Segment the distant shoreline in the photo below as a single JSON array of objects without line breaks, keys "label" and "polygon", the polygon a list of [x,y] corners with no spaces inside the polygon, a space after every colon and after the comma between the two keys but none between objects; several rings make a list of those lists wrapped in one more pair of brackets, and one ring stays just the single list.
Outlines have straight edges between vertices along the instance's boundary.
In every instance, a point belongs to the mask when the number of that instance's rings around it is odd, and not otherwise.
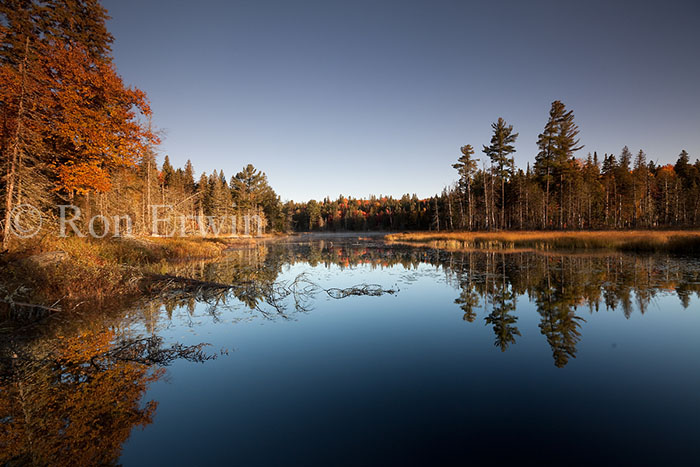
[{"label": "distant shoreline", "polygon": [[680,253],[692,255],[700,254],[700,231],[665,231],[648,230],[644,231],[516,231],[490,232],[407,232],[387,235],[386,240],[391,243],[425,245],[448,250],[475,249],[504,249],[527,248],[537,250],[588,250],[592,249],[637,252],[661,252]]}]

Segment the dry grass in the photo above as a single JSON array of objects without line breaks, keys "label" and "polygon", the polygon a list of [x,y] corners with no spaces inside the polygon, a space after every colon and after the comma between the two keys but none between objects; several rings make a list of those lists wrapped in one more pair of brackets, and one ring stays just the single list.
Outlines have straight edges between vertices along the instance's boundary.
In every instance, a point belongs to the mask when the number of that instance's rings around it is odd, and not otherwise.
[{"label": "dry grass", "polygon": [[[26,299],[36,303],[51,303],[59,299],[66,301],[88,300],[93,301],[116,296],[137,293],[140,280],[146,267],[184,259],[217,258],[227,248],[257,241],[253,239],[212,238],[126,238],[120,239],[54,238],[48,237],[25,243],[22,248],[0,256],[0,287],[10,291],[23,287],[31,289],[31,296]],[[61,252],[60,259],[47,259],[54,257],[48,252]]]},{"label": "dry grass", "polygon": [[423,232],[392,234],[386,237],[387,241],[407,243],[419,243],[445,249],[505,249],[526,248],[540,250],[565,250],[604,249],[622,251],[668,252],[694,254],[700,254],[700,231],[579,231],[561,232],[508,231],[504,232],[447,232],[443,233]]}]

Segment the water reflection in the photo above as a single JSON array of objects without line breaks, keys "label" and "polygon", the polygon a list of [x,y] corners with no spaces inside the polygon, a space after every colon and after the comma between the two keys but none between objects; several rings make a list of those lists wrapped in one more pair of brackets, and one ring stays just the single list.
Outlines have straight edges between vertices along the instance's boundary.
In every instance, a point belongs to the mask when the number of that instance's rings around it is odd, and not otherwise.
[{"label": "water reflection", "polygon": [[[635,309],[643,315],[659,294],[675,293],[684,309],[689,306],[692,294],[700,292],[700,270],[695,259],[661,255],[581,254],[574,255],[530,252],[486,252],[482,251],[452,252],[383,244],[375,241],[335,241],[266,244],[254,249],[233,252],[223,261],[188,264],[177,269],[176,273],[226,283],[237,282],[249,285],[218,296],[211,302],[215,309],[233,296],[252,310],[260,311],[265,317],[288,316],[278,309],[266,313],[264,305],[270,303],[269,293],[285,265],[303,263],[312,266],[351,268],[362,266],[377,269],[399,266],[410,271],[422,264],[429,264],[444,272],[445,278],[458,292],[454,302],[463,312],[462,319],[468,323],[477,323],[480,312],[482,322],[494,329],[494,344],[504,352],[517,343],[520,334],[516,312],[519,299],[533,302],[540,316],[539,329],[551,348],[554,364],[563,368],[576,354],[576,347],[582,337],[583,311],[591,313],[604,309],[621,312],[628,319]],[[192,297],[181,297],[174,300],[165,300],[165,307],[168,311],[184,305],[193,310]]]},{"label": "water reflection", "polygon": [[152,422],[158,402],[142,400],[149,386],[163,376],[163,368],[179,358],[199,363],[216,357],[203,351],[204,345],[186,346],[175,344],[167,346],[159,336],[131,337],[97,318],[100,325],[82,326],[86,323],[51,323],[45,329],[32,326],[15,327],[10,334],[4,335],[0,347],[0,463],[11,465],[63,465],[69,460],[77,465],[112,465],[119,459],[122,446],[135,427],[144,427]]},{"label": "water reflection", "polygon": [[700,291],[700,269],[695,259],[665,256],[543,254],[531,252],[447,252],[429,249],[387,245],[377,240],[345,240],[300,242],[273,242],[231,252],[221,261],[197,261],[159,267],[152,272],[235,286],[229,288],[172,286],[138,302],[84,315],[55,318],[27,327],[20,323],[3,324],[0,362],[0,463],[51,465],[73,458],[79,465],[110,464],[118,460],[121,447],[134,428],[151,424],[158,403],[144,400],[148,387],[163,376],[163,367],[178,357],[198,362],[209,358],[201,346],[185,347],[163,342],[158,333],[174,320],[195,327],[202,313],[216,321],[234,308],[264,319],[291,318],[295,312],[312,310],[314,295],[331,290],[317,287],[312,276],[306,282],[285,278],[285,271],[296,264],[327,269],[336,277],[348,268],[395,269],[408,275],[429,269],[454,288],[453,302],[455,326],[486,326],[494,345],[503,352],[514,352],[522,336],[519,324],[521,304],[530,302],[536,308],[539,331],[551,349],[554,366],[564,367],[576,356],[587,314],[610,309],[629,319],[634,312],[644,313],[660,294],[675,294],[684,308],[689,306],[692,296]]},{"label": "water reflection", "polygon": [[10,363],[6,360],[0,392],[0,416],[4,428],[0,430],[1,462],[11,461],[19,465],[58,465],[70,459],[80,465],[112,464],[119,456],[122,445],[134,427],[150,424],[157,404],[152,401],[142,405],[141,400],[149,384],[158,379],[161,373],[138,363],[105,358],[114,336],[111,330],[79,334],[73,337],[38,342],[22,349],[22,355],[12,354]]},{"label": "water reflection", "polygon": [[502,266],[503,271],[502,280],[495,280],[493,286],[490,296],[490,301],[492,306],[490,314],[484,318],[486,323],[493,326],[495,337],[495,345],[499,347],[503,353],[507,349],[509,345],[515,343],[515,336],[519,336],[520,332],[515,324],[518,318],[512,314],[516,309],[516,296],[506,282],[504,263]]}]

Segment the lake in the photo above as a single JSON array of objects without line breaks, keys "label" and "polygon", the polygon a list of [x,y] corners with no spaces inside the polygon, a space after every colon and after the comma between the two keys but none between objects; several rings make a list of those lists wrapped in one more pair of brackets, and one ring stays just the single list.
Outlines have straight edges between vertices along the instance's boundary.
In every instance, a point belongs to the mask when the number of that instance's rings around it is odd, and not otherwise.
[{"label": "lake", "polygon": [[[574,464],[695,465],[700,454],[700,261],[693,257],[594,253],[447,251],[388,244],[376,237],[294,237],[231,251],[218,261],[195,261],[163,267],[166,273],[196,279],[201,286],[171,287],[153,296],[67,317],[50,317],[39,324],[18,326],[14,352],[31,356],[31,365],[3,368],[14,377],[3,382],[0,400],[0,443],[8,460],[14,457],[26,463],[113,463],[127,465],[390,465]],[[216,288],[214,284],[238,284],[234,289]]]}]

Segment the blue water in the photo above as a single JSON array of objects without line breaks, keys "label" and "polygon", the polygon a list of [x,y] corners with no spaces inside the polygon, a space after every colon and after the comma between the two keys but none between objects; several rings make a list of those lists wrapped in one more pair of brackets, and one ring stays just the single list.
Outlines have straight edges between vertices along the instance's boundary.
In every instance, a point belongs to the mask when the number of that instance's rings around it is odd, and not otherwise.
[{"label": "blue water", "polygon": [[[687,258],[583,257],[553,256],[551,266],[539,254],[489,255],[474,253],[471,269],[464,267],[464,254],[428,253],[413,254],[410,266],[396,263],[398,254],[389,247],[338,242],[315,247],[326,260],[305,262],[304,245],[273,246],[263,255],[278,268],[277,282],[291,281],[302,273],[322,289],[374,283],[397,293],[334,299],[321,290],[308,300],[311,309],[297,312],[288,296],[283,317],[260,300],[260,308],[269,312],[268,317],[231,297],[224,308],[197,301],[193,311],[177,305],[168,316],[163,305],[147,324],[134,324],[134,329],[161,335],[166,342],[209,343],[211,351],[229,351],[212,362],[177,361],[167,369],[167,375],[151,385],[143,400],[159,402],[153,423],[133,430],[118,461],[124,465],[387,465],[582,464],[697,465],[700,451],[700,314],[697,299],[694,260]],[[578,335],[557,354],[540,326],[547,321],[538,303],[561,300],[560,309],[573,314]],[[503,346],[487,317],[505,302],[517,330]],[[478,299],[472,323],[462,318],[465,313],[456,302],[467,279],[472,278]],[[534,264],[552,273],[550,278],[522,279]],[[606,289],[614,309],[602,297],[592,301],[589,292]],[[289,251],[302,253],[288,260]]]}]

